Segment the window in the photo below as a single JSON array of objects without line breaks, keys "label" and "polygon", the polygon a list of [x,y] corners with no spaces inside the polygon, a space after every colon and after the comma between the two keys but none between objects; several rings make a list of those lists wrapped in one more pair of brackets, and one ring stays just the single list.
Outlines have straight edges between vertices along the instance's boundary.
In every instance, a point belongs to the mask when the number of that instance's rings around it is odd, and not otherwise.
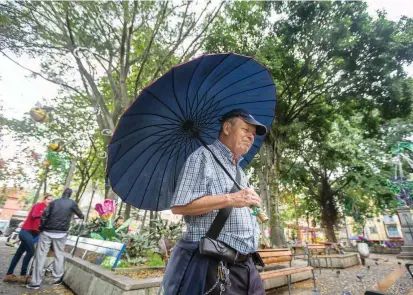
[{"label": "window", "polygon": [[399,231],[398,230],[396,226],[387,226],[386,228],[388,237],[391,238],[396,238],[400,237]]},{"label": "window", "polygon": [[396,220],[395,220],[394,216],[392,216],[384,215],[384,223],[387,224],[396,224]]},{"label": "window", "polygon": [[376,226],[371,226],[373,227],[369,227],[369,229],[370,233],[375,234],[373,233],[378,233],[377,228]]}]

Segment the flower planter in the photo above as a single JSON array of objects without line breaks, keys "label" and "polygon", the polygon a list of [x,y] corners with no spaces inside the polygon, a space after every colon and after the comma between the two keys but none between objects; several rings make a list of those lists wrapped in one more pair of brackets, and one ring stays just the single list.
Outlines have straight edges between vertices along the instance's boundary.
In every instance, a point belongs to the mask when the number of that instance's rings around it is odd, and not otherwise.
[{"label": "flower planter", "polygon": [[[119,274],[101,267],[88,261],[66,254],[65,273],[63,280],[66,285],[77,294],[82,295],[110,294],[113,295],[156,295],[159,287],[162,281],[162,277],[142,279],[134,279],[124,275]],[[264,281],[264,286],[266,290],[279,287],[287,284],[286,278],[269,279]],[[301,274],[296,274],[292,276],[292,282],[312,279],[311,272],[306,272]],[[118,268],[117,271],[127,272],[131,272],[144,269],[157,269],[155,268],[134,268],[124,269]]]}]

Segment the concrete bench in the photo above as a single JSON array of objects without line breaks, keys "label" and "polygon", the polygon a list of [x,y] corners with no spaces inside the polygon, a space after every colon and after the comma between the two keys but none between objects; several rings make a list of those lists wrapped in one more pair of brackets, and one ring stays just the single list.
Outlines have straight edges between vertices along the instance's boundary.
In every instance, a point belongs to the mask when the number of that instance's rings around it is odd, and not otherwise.
[{"label": "concrete bench", "polygon": [[[100,254],[96,264],[100,265],[105,257],[107,256],[111,257],[115,257],[116,259],[111,269],[115,269],[120,260],[122,255],[126,248],[126,245],[122,243],[95,239],[80,237],[76,248],[85,250],[82,256],[82,260],[86,258],[88,253],[92,252]],[[77,236],[68,236],[66,243],[66,245],[73,246],[71,253],[72,255],[76,249],[74,247],[78,238]]]},{"label": "concrete bench", "polygon": [[[274,278],[283,277],[287,277],[287,279],[289,294],[291,294],[291,275],[306,272],[311,272],[313,277],[314,283],[314,289],[316,289],[316,284],[314,274],[313,267],[309,266],[292,266],[293,255],[289,248],[284,249],[273,249],[257,250],[266,266],[260,274],[263,281]],[[289,267],[284,268],[275,270],[267,270],[269,265],[280,263],[282,262],[289,262]]]}]

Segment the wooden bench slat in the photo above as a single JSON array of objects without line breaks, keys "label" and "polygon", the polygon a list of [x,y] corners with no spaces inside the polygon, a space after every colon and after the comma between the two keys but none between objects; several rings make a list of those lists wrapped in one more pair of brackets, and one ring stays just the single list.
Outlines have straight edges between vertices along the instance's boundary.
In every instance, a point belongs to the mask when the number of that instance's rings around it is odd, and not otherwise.
[{"label": "wooden bench slat", "polygon": [[287,248],[279,248],[277,249],[260,249],[256,251],[258,252],[276,252],[291,251]]},{"label": "wooden bench slat", "polygon": [[295,267],[284,269],[277,270],[271,271],[267,271],[260,273],[261,277],[262,280],[279,277],[285,276],[289,275],[306,271],[310,271],[313,270],[313,267],[309,266],[305,267]]},{"label": "wooden bench slat", "polygon": [[275,257],[273,258],[264,258],[262,259],[265,264],[277,263],[282,262],[288,262],[292,260],[292,257]]},{"label": "wooden bench slat", "polygon": [[291,251],[282,251],[278,252],[259,252],[261,258],[273,257],[288,256],[292,256],[292,255]]}]

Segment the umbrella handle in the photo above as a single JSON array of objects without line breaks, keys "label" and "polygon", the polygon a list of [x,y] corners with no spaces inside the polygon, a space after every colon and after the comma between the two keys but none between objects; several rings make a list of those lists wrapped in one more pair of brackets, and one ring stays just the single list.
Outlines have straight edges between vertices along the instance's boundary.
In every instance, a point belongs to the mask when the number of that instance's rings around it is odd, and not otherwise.
[{"label": "umbrella handle", "polygon": [[[203,146],[210,152],[215,160],[224,171],[230,178],[238,189],[241,190],[243,189],[232,176],[229,172],[215,155],[210,149],[207,145],[205,141],[201,138],[197,136],[196,138],[200,141]],[[261,222],[266,222],[270,219],[268,217],[263,209],[256,206],[252,206],[254,211],[253,215],[260,219]]]}]

